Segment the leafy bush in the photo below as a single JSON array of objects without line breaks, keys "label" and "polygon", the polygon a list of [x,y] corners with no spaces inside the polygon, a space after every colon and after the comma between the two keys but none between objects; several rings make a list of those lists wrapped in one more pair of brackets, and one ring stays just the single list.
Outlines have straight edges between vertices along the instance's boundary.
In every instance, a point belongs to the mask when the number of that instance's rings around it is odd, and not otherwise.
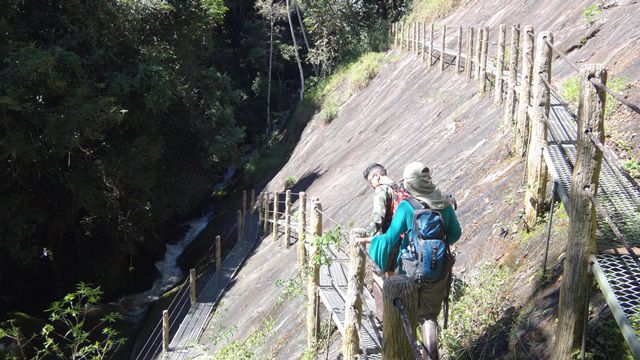
[{"label": "leafy bush", "polygon": [[640,163],[639,165],[636,159],[628,159],[623,161],[621,165],[624,170],[632,177],[636,178],[640,177]]},{"label": "leafy bush", "polygon": [[114,351],[125,342],[125,338],[120,337],[119,332],[109,326],[121,319],[121,315],[117,313],[108,313],[95,324],[88,325],[87,315],[92,306],[98,304],[102,296],[101,287],[93,288],[89,284],[79,283],[75,292],[67,294],[62,300],[54,302],[48,310],[50,314],[48,323],[44,325],[41,331],[26,337],[13,321],[9,322],[10,327],[6,329],[0,328],[0,339],[9,338],[16,344],[16,350],[8,357],[15,359],[39,359],[48,358],[71,359],[103,359],[109,353]]},{"label": "leafy bush", "polygon": [[219,350],[214,359],[217,360],[247,360],[254,359],[256,355],[252,349],[253,348],[264,343],[266,337],[273,332],[274,321],[272,318],[264,321],[260,324],[260,327],[254,331],[244,340],[236,340],[232,341]]},{"label": "leafy bush", "polygon": [[279,287],[283,288],[283,291],[276,301],[277,304],[280,304],[289,299],[294,298],[303,294],[303,282],[299,274],[294,277],[290,279],[282,280],[284,279],[277,279],[275,283],[276,287]]},{"label": "leafy bush", "polygon": [[288,176],[285,180],[284,185],[285,189],[289,190],[290,189],[297,183],[297,178],[294,176]]}]

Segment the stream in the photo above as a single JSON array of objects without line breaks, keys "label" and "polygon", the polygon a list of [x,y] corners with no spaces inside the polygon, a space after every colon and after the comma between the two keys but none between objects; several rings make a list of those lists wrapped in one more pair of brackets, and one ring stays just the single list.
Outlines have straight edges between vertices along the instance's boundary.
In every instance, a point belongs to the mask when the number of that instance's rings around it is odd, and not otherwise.
[{"label": "stream", "polygon": [[[140,323],[144,320],[144,316],[151,303],[157,300],[166,292],[175,286],[186,277],[176,262],[184,250],[206,227],[213,218],[215,211],[210,208],[206,210],[204,214],[185,223],[187,230],[183,237],[176,244],[166,244],[166,249],[163,259],[154,264],[160,275],[159,277],[155,279],[151,288],[143,292],[124,296],[107,306],[115,311],[120,312],[123,316],[123,321],[135,325]],[[214,193],[223,189],[229,182],[236,173],[237,166],[233,165],[228,168],[223,179],[211,188]]]}]

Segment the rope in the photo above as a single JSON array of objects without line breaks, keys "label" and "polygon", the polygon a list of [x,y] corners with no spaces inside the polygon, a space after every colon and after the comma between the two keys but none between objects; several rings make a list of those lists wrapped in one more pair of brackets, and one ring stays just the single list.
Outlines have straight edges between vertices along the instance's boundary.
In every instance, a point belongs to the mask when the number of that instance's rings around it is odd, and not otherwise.
[{"label": "rope", "polygon": [[597,88],[603,90],[620,102],[628,107],[636,113],[640,114],[640,107],[632,103],[627,100],[620,94],[612,90],[605,85],[598,79],[594,78],[589,78],[590,82]]},{"label": "rope", "polygon": [[[590,82],[597,88],[602,90],[606,92],[620,102],[625,105],[636,113],[640,114],[640,107],[637,105],[632,103],[626,99],[620,94],[616,92],[609,88],[605,85],[598,79],[594,78],[589,78]],[[545,37],[544,40],[548,46],[550,46],[562,59],[566,61],[571,68],[579,75],[580,71],[576,65],[561,51],[552,43]]]},{"label": "rope", "polygon": [[571,68],[577,73],[578,73],[579,75],[580,71],[574,63],[561,51],[552,43],[545,37],[544,36],[544,40],[548,46],[550,46],[562,59],[566,61]]},{"label": "rope", "polygon": [[415,335],[409,321],[408,315],[405,310],[403,306],[402,301],[399,297],[393,300],[393,304],[395,305],[399,312],[401,317],[405,332],[409,341],[412,346],[413,353],[416,360],[420,360],[422,359]]}]

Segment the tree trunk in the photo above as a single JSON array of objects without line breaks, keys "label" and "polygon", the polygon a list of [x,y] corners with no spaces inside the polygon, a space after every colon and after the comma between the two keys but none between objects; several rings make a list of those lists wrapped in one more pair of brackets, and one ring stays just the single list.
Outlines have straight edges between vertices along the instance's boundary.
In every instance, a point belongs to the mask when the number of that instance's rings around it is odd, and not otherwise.
[{"label": "tree trunk", "polygon": [[291,16],[290,1],[286,0],[287,14],[291,34],[294,48],[294,52],[297,62],[299,70],[300,76],[301,85],[300,94],[300,100],[304,100],[304,77],[302,65],[299,54],[298,49],[296,38],[294,32]]}]

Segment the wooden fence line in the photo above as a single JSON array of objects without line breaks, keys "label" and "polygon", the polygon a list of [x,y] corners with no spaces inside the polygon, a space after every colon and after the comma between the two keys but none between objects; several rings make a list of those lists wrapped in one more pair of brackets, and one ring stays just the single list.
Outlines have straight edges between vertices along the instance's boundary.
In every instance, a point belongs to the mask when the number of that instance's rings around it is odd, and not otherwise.
[{"label": "wooden fence line", "polygon": [[[464,73],[467,78],[475,77],[483,94],[488,91],[488,74],[495,78],[493,99],[496,104],[503,104],[502,122],[513,127],[516,155],[526,158],[526,188],[524,201],[525,209],[524,224],[529,229],[533,228],[545,205],[548,177],[543,151],[547,144],[550,104],[550,90],[553,53],[553,33],[541,31],[534,40],[534,28],[529,24],[521,30],[518,24],[511,26],[510,57],[508,67],[508,83],[504,85],[506,27],[501,24],[498,29],[494,74],[487,73],[487,65],[490,28],[480,26],[476,34],[476,43],[474,48],[474,27],[468,29],[465,53],[466,57]],[[569,358],[584,333],[588,289],[591,283],[587,269],[590,256],[595,253],[596,209],[590,197],[595,198],[602,158],[602,146],[604,139],[603,110],[606,98],[606,69],[601,65],[584,65],[580,70],[580,107],[578,117],[577,159],[571,188],[569,217],[571,221],[565,264],[564,279],[562,283],[556,339],[562,339],[555,344],[554,358]],[[434,26],[432,23],[428,49],[422,54],[427,57],[427,67],[431,69],[433,61]],[[460,73],[462,28],[458,28],[455,72]],[[447,25],[443,25],[442,48],[440,55],[440,69],[444,68]],[[585,130],[596,137],[594,145],[585,134]],[[522,67],[518,85],[518,65]],[[390,342],[386,330],[384,344]],[[393,320],[384,319],[385,326]],[[404,356],[411,357],[408,349]],[[392,342],[405,341],[396,339]]]}]

